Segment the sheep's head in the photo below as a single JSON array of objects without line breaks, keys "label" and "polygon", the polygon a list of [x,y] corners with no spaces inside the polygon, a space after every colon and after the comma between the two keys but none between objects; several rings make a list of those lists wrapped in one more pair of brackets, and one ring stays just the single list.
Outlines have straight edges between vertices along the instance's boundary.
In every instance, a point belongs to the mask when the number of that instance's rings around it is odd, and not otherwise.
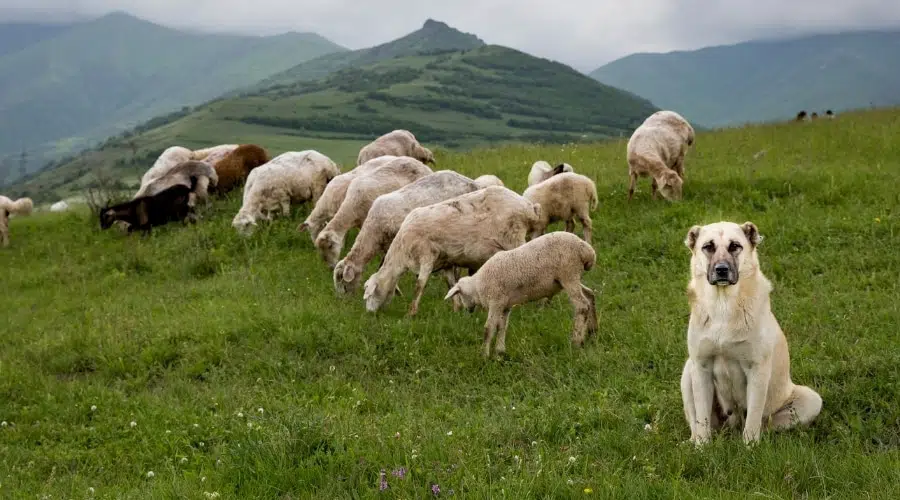
[{"label": "sheep's head", "polygon": [[331,269],[334,269],[339,257],[340,252],[343,242],[343,238],[333,231],[326,229],[319,234],[314,243],[321,257]]},{"label": "sheep's head", "polygon": [[99,211],[99,217],[100,227],[104,230],[110,228],[116,219],[116,211],[108,207],[105,207]]},{"label": "sheep's head", "polygon": [[497,176],[488,174],[480,176],[474,180],[475,184],[477,185],[478,189],[483,189],[490,186],[498,186],[505,187],[505,184]]},{"label": "sheep's head", "polygon": [[363,298],[368,312],[376,312],[382,307],[390,303],[393,297],[396,286],[387,286],[379,280],[381,272],[376,272],[365,282]]},{"label": "sheep's head", "polygon": [[677,201],[682,199],[682,191],[683,181],[679,175],[675,171],[669,170],[663,174],[657,181],[661,195],[666,199],[670,201]]},{"label": "sheep's head", "polygon": [[417,149],[418,159],[424,163],[434,165],[436,164],[434,156],[431,150],[427,148],[419,146]]},{"label": "sheep's head", "polygon": [[448,292],[445,296],[444,301],[457,296],[465,309],[469,312],[473,312],[475,308],[479,303],[476,294],[474,278],[470,276],[461,277],[457,282]]},{"label": "sheep's head", "polygon": [[249,236],[256,229],[256,221],[249,213],[243,212],[239,212],[234,218],[231,225],[243,236]]},{"label": "sheep's head", "polygon": [[335,289],[339,295],[353,292],[359,285],[361,278],[362,269],[355,263],[342,259],[334,266],[333,278]]}]

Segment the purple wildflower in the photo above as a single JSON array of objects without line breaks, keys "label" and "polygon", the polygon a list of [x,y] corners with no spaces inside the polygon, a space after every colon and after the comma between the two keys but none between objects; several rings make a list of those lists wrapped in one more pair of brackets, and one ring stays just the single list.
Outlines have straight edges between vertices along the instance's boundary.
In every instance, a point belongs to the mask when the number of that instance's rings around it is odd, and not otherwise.
[{"label": "purple wildflower", "polygon": [[404,467],[400,467],[399,469],[392,471],[392,475],[401,479],[404,479],[407,472],[407,469]]},{"label": "purple wildflower", "polygon": [[383,468],[380,472],[379,477],[379,490],[382,491],[386,490],[388,488],[388,484],[386,478],[385,470]]},{"label": "purple wildflower", "polygon": [[440,488],[438,484],[433,484],[431,487],[432,492],[435,496],[439,495],[440,491]]}]

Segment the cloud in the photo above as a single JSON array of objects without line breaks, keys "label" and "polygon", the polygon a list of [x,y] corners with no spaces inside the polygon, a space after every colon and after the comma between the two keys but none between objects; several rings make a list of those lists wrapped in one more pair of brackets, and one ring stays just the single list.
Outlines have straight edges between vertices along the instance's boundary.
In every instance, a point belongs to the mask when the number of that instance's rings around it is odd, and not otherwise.
[{"label": "cloud", "polygon": [[349,48],[362,48],[382,43],[418,29],[428,17],[442,21],[460,30],[476,34],[488,43],[500,44],[569,64],[580,70],[590,70],[613,59],[635,52],[684,50],[762,37],[796,35],[848,29],[900,27],[900,2],[889,0],[563,0],[552,1],[518,0],[262,0],[5,0],[0,12],[0,20],[65,20],[74,15],[95,17],[118,9],[157,23],[179,28],[251,34],[273,34],[288,31],[313,31]]}]

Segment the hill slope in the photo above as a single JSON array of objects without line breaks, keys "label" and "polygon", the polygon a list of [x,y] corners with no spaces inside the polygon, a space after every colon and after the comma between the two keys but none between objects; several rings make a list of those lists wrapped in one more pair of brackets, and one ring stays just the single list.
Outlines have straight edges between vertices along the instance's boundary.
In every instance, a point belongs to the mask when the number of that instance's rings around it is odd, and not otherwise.
[{"label": "hill slope", "polygon": [[442,22],[427,19],[422,28],[403,37],[374,47],[338,53],[327,54],[300,64],[294,67],[263,80],[249,89],[250,94],[273,86],[291,84],[298,81],[309,81],[321,79],[334,72],[345,68],[362,66],[393,58],[446,51],[468,50],[486,45],[483,41],[474,35],[461,32]]},{"label": "hill slope", "polygon": [[690,119],[708,127],[793,118],[802,109],[822,113],[829,108],[836,111],[865,107],[900,104],[900,30],[811,36],[787,40],[759,41],[706,48],[694,51],[659,54],[635,54],[610,63],[592,72],[591,76],[604,83],[626,89],[648,98],[657,106],[677,110]]},{"label": "hill slope", "polygon": [[[111,14],[95,20],[74,25],[56,34],[0,57],[0,156],[19,153],[23,147],[31,152],[58,149],[69,151],[156,116],[187,105],[198,104],[319,55],[344,49],[317,35],[295,33],[269,37],[189,34],[166,28],[123,14]],[[32,160],[33,169],[41,164]]]},{"label": "hill slope", "polygon": [[[244,239],[229,225],[240,204],[240,192],[214,204],[197,225],[169,224],[147,238],[100,230],[95,218],[76,213],[45,213],[11,220],[11,245],[0,253],[0,285],[5,290],[0,345],[0,448],[3,455],[3,491],[11,498],[451,498],[859,498],[893,499],[900,485],[900,375],[898,371],[897,326],[900,321],[900,203],[900,110],[842,115],[838,120],[697,133],[697,149],[689,154],[683,203],[651,201],[646,179],[632,202],[626,201],[625,139],[575,147],[513,146],[445,156],[445,165],[471,177],[491,172],[521,194],[530,164],[537,158],[566,162],[596,181],[600,207],[592,213],[597,263],[581,280],[595,291],[600,332],[581,349],[569,347],[573,308],[562,292],[547,304],[531,303],[512,309],[506,341],[508,360],[481,360],[480,347],[486,311],[454,312],[439,273],[429,279],[417,317],[405,316],[416,279],[408,272],[399,283],[403,293],[377,315],[365,312],[361,291],[342,299],[335,296],[331,272],[317,256],[308,236],[294,229],[311,209],[303,205]],[[679,390],[689,310],[685,289],[691,255],[682,243],[690,226],[719,220],[754,221],[764,237],[759,249],[761,269],[773,283],[772,308],[789,342],[792,381],[818,390],[825,402],[818,420],[808,428],[765,433],[761,444],[748,451],[738,430],[721,432],[701,451],[691,447]],[[366,279],[378,266],[378,257],[365,270]],[[381,470],[388,489],[379,492]]]},{"label": "hill slope", "polygon": [[71,24],[52,24],[30,23],[0,23],[0,57],[17,51],[46,39],[57,36],[72,26]]},{"label": "hill slope", "polygon": [[396,128],[410,129],[425,145],[458,148],[491,142],[522,141],[587,141],[628,134],[655,108],[646,100],[601,84],[567,66],[500,46],[484,46],[469,51],[391,59],[371,65],[343,70],[323,80],[277,86],[256,95],[214,101],[185,116],[159,120],[159,126],[147,125],[137,135],[108,141],[101,149],[86,153],[55,168],[51,168],[7,191],[41,197],[60,197],[92,180],[100,169],[113,169],[115,178],[130,177],[126,182],[135,182],[165,147],[177,144],[195,148],[224,143],[257,142],[276,154],[286,150],[316,149],[345,164],[354,164],[359,148],[377,136]]}]

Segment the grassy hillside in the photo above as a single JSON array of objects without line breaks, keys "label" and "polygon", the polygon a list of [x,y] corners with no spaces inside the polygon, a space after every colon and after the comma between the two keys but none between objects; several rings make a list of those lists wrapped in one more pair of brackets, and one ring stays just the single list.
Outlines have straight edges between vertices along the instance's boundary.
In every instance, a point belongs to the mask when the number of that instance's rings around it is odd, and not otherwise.
[{"label": "grassy hillside", "polygon": [[421,29],[395,40],[371,48],[328,54],[313,59],[265,79],[250,88],[247,92],[254,93],[276,85],[289,85],[299,81],[310,81],[322,79],[330,74],[345,68],[365,66],[389,59],[436,52],[474,49],[486,44],[474,34],[463,33],[442,22],[428,19]]},{"label": "grassy hillside", "polygon": [[278,86],[256,95],[217,101],[161,126],[147,125],[147,130],[131,137],[112,140],[101,148],[32,177],[6,191],[49,200],[59,199],[92,182],[103,170],[134,184],[165,147],[178,144],[194,148],[223,143],[259,143],[275,154],[288,150],[319,149],[346,166],[354,163],[360,147],[377,136],[396,128],[408,128],[428,147],[464,148],[487,142],[520,141],[579,141],[628,134],[654,109],[649,102],[625,92],[602,85],[564,65],[498,46],[484,46],[470,51],[390,59],[372,65],[346,69],[320,81]]},{"label": "grassy hillside", "polygon": [[635,54],[610,63],[593,72],[591,76],[604,83],[632,91],[649,99],[659,107],[678,110],[688,119],[707,126],[719,126],[755,122],[791,119],[801,110],[823,114],[828,108],[835,111],[900,104],[900,61],[896,55],[900,50],[900,31],[819,35],[787,40],[758,41],[662,54]]},{"label": "grassy hillside", "polygon": [[30,171],[38,168],[46,155],[76,151],[98,140],[161,114],[210,100],[232,89],[245,86],[316,56],[345,49],[315,34],[290,34],[268,37],[190,34],[166,28],[123,14],[112,14],[95,20],[77,24],[57,34],[0,57],[0,136],[0,157],[17,154],[25,147],[31,156]]},{"label": "grassy hillside", "polygon": [[[414,281],[408,274],[400,284],[405,294],[376,316],[365,312],[361,296],[336,299],[327,267],[316,257],[308,237],[293,230],[311,208],[303,206],[244,240],[229,225],[239,205],[239,192],[216,205],[196,227],[167,226],[146,239],[98,229],[96,221],[81,214],[39,214],[11,221],[12,244],[0,252],[0,284],[6,292],[0,343],[0,453],[4,497],[85,497],[91,487],[95,498],[303,498],[377,498],[382,469],[392,497],[425,498],[436,483],[442,497],[575,498],[590,492],[601,498],[856,498],[892,498],[900,484],[900,401],[897,340],[900,246],[900,109],[842,116],[839,120],[700,133],[688,160],[684,202],[651,202],[646,181],[629,204],[623,139],[606,144],[551,147],[512,146],[440,157],[441,164],[471,176],[493,172],[520,193],[533,160],[565,161],[597,181],[600,203],[593,215],[598,263],[583,280],[597,291],[600,335],[583,349],[570,349],[571,308],[563,295],[544,308],[532,303],[513,309],[507,339],[509,360],[484,362],[479,355],[485,312],[455,313],[443,299],[447,286],[432,276],[416,319],[404,317]],[[688,251],[682,242],[690,225],[721,220],[756,222],[765,238],[760,247],[762,269],[773,282],[772,306],[790,343],[793,380],[813,387],[824,397],[824,409],[813,427],[766,435],[758,447],[747,451],[737,433],[719,436],[702,452],[682,443],[690,436],[682,413],[679,379],[686,353]]]}]

